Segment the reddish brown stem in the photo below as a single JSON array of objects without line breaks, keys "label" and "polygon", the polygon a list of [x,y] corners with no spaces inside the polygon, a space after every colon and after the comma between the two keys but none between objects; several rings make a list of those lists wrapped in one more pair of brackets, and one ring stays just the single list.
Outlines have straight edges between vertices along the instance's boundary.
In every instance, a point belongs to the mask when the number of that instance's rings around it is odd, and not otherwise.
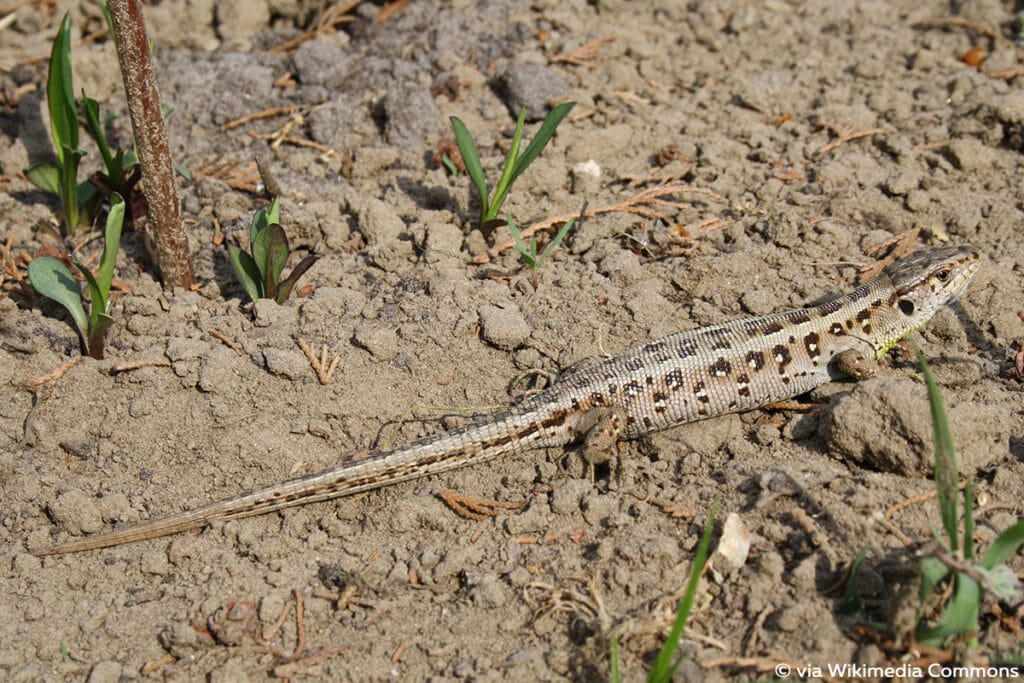
[{"label": "reddish brown stem", "polygon": [[187,235],[181,223],[178,198],[171,158],[141,6],[139,0],[109,0],[120,66],[135,139],[144,180],[143,189],[156,243],[161,274],[165,285],[190,287],[194,282]]}]

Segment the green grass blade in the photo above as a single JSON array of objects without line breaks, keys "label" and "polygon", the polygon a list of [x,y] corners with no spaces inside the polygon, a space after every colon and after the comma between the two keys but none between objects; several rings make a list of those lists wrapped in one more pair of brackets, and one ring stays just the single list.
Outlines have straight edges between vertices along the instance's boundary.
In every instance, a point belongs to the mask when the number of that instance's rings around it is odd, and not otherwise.
[{"label": "green grass blade", "polygon": [[65,265],[56,259],[49,257],[39,257],[30,262],[28,268],[28,274],[30,282],[37,293],[56,302],[69,311],[83,340],[87,339],[88,319],[81,302],[81,294],[77,283]]},{"label": "green grass blade", "polygon": [[622,678],[621,671],[619,650],[617,636],[613,633],[610,638],[609,644],[610,656],[610,662],[609,683],[621,683]]},{"label": "green grass blade", "polygon": [[70,14],[66,12],[53,43],[49,66],[47,88],[47,97],[52,136],[58,159],[64,161],[65,148],[75,151],[78,149],[79,138],[77,112],[74,96],[71,61],[71,21]]},{"label": "green grass blade", "polygon": [[237,279],[245,290],[251,301],[255,301],[262,297],[262,279],[259,269],[251,256],[236,245],[228,245],[229,257]]},{"label": "green grass blade", "polygon": [[521,156],[517,159],[513,175],[513,179],[519,176],[541,152],[553,135],[556,129],[563,119],[571,110],[575,106],[575,102],[568,102],[557,106],[548,114],[535,135]]},{"label": "green grass blade", "polygon": [[103,313],[109,313],[109,293],[117,257],[125,212],[125,203],[121,196],[115,193],[111,197],[111,205],[106,221],[103,253],[101,258],[97,276],[97,281],[104,306]]},{"label": "green grass blade", "polygon": [[674,657],[695,599],[698,586],[708,556],[717,508],[717,500],[711,506],[683,597],[677,609],[676,616],[667,638],[648,676],[648,683],[669,683],[681,659]]},{"label": "green grass blade", "polygon": [[515,170],[521,144],[523,131],[525,124],[526,108],[522,107],[518,116],[511,146],[507,155],[504,166],[493,196],[482,219],[483,223],[496,218],[510,190],[516,175]]},{"label": "green grass blade", "polygon": [[955,551],[959,548],[957,523],[958,519],[958,470],[954,445],[942,397],[938,387],[922,352],[918,348],[917,355],[926,383],[933,424],[933,430],[935,445],[935,480],[940,512],[944,528],[950,541],[950,548]]},{"label": "green grass blade", "polygon": [[90,310],[87,330],[90,337],[98,322],[100,315],[105,313],[106,304],[98,283],[95,277],[89,269],[78,260],[72,260],[73,264],[82,274],[86,282],[86,287],[90,302]]},{"label": "green grass blade", "polygon": [[854,615],[863,618],[866,614],[866,608],[859,591],[858,576],[859,569],[866,555],[868,548],[866,547],[861,549],[851,564],[847,586],[840,607],[840,612],[847,615]]},{"label": "green grass blade", "polygon": [[548,257],[560,244],[573,226],[576,219],[572,218],[566,222],[564,226],[559,231],[551,242],[547,246],[539,258],[537,263],[542,264]]},{"label": "green grass blade", "polygon": [[523,261],[531,270],[536,269],[538,264],[535,255],[535,241],[533,251],[526,245],[518,228],[511,214],[506,213],[506,219],[511,233],[515,242],[515,249],[520,254]]},{"label": "green grass blade", "polygon": [[467,173],[479,194],[481,205],[481,215],[488,210],[488,190],[481,164],[478,150],[472,137],[462,121],[453,115],[450,119],[458,148],[462,157]]},{"label": "green grass blade", "polygon": [[963,494],[964,508],[963,556],[965,560],[971,561],[974,555],[973,548],[974,519],[973,500],[973,478],[969,477],[966,482]]},{"label": "green grass blade", "polygon": [[105,136],[100,118],[99,106],[97,101],[86,96],[83,91],[82,106],[89,129],[96,142],[103,160],[108,176],[119,187],[123,182],[123,177],[115,177],[115,161]]},{"label": "green grass blade", "polygon": [[981,565],[986,569],[990,570],[1006,561],[1024,542],[1024,519],[1004,530],[992,543],[981,559]]}]

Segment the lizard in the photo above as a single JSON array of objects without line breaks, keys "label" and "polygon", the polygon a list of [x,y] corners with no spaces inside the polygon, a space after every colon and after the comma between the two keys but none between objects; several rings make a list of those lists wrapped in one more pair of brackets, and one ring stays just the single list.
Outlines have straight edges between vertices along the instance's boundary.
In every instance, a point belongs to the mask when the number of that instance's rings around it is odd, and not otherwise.
[{"label": "lizard", "polygon": [[29,551],[38,556],[80,552],[154,538],[299,505],[332,499],[540,448],[562,447],[579,442],[606,447],[622,439],[633,439],[668,428],[729,413],[749,410],[797,396],[832,380],[873,375],[869,361],[878,360],[903,337],[927,323],[938,310],[960,297],[979,266],[979,251],[963,245],[921,249],[887,266],[881,273],[845,294],[832,296],[813,306],[719,324],[679,333],[633,347],[620,354],[570,368],[544,391],[521,399],[495,415],[402,446],[375,451],[358,458],[348,455],[335,467],[177,514]]}]

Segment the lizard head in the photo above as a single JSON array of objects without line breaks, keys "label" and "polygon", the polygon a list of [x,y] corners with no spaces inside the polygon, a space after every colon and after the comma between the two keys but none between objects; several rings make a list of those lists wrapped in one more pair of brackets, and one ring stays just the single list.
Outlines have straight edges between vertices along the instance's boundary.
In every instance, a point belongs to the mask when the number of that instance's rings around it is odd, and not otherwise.
[{"label": "lizard head", "polygon": [[917,329],[924,324],[941,308],[959,298],[976,272],[979,264],[979,252],[971,247],[959,246],[955,247],[940,247],[920,250],[891,264],[882,273],[890,279],[897,296],[893,314],[901,318],[904,327],[909,331]]}]

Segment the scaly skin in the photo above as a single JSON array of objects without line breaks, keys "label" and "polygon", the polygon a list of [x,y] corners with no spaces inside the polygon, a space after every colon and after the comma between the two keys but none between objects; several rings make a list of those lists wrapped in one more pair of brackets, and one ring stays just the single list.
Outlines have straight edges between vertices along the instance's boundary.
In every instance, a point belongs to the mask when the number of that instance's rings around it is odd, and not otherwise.
[{"label": "scaly skin", "polygon": [[900,339],[926,323],[935,312],[961,295],[978,267],[979,254],[968,246],[924,249],[892,264],[878,276],[850,292],[813,307],[740,320],[673,335],[628,350],[618,356],[572,368],[547,390],[510,406],[507,410],[458,429],[390,450],[373,452],[358,459],[348,455],[337,467],[161,519],[32,551],[37,556],[78,552],[159,537],[207,525],[360,492],[538,448],[563,446],[584,439],[603,445],[711,417],[755,408],[792,397],[848,374],[858,358],[879,358]]}]

